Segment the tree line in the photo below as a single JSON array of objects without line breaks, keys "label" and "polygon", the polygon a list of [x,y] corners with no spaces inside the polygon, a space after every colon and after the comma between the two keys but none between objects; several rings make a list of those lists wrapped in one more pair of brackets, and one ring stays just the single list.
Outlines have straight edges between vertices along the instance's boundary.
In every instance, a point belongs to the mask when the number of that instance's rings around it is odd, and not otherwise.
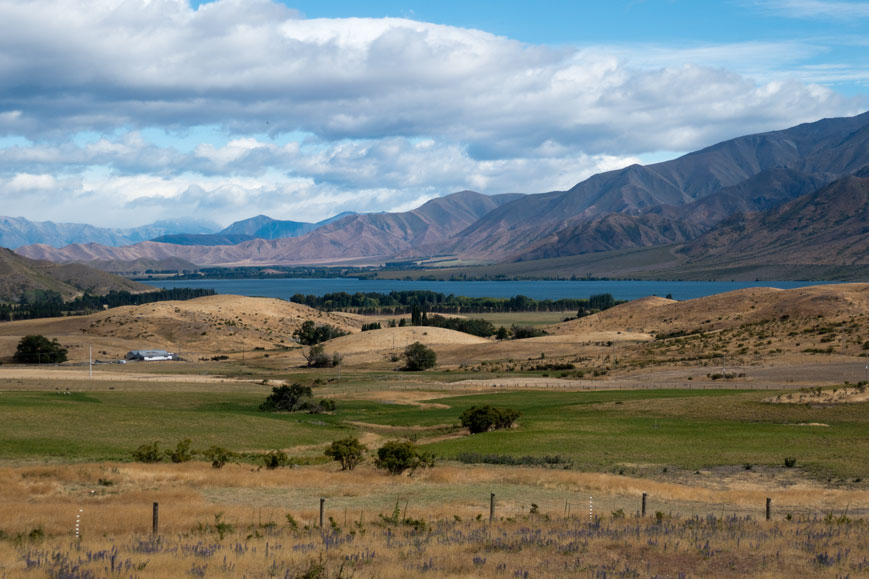
[{"label": "tree line", "polygon": [[215,295],[215,291],[210,289],[175,288],[139,293],[134,293],[124,290],[113,290],[103,295],[94,295],[87,293],[66,302],[57,291],[31,289],[23,292],[18,303],[0,303],[0,321],[6,321],[55,317],[67,315],[85,315],[108,308],[129,305],[140,305],[154,302],[175,300],[182,301],[206,296]]},{"label": "tree line", "polygon": [[290,301],[326,311],[336,311],[353,312],[361,314],[389,314],[396,315],[412,313],[415,307],[422,311],[447,314],[546,311],[570,311],[575,310],[581,315],[586,312],[601,311],[623,302],[615,300],[611,294],[599,294],[584,298],[570,298],[537,300],[523,295],[518,295],[508,298],[457,296],[453,294],[445,294],[427,290],[405,290],[386,293],[370,292],[357,292],[353,294],[345,292],[328,293],[321,296],[309,294],[293,294]]}]

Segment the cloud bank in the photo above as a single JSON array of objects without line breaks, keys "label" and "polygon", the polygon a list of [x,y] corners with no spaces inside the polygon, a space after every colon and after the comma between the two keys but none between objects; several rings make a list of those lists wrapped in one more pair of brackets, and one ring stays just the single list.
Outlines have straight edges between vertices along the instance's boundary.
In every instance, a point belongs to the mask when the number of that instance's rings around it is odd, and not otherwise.
[{"label": "cloud bank", "polygon": [[[193,9],[184,0],[103,1],[86,6],[77,1],[0,2],[0,101],[0,204],[28,217],[48,219],[79,214],[105,225],[127,226],[185,211],[223,223],[262,212],[281,218],[318,219],[341,210],[391,210],[464,188],[487,192],[536,192],[569,187],[591,174],[636,162],[639,156],[660,151],[686,151],[730,137],[824,117],[858,113],[863,103],[779,70],[764,81],[759,75],[820,49],[791,43],[777,51],[769,44],[675,47],[535,46],[482,31],[400,19],[305,19],[281,4],[266,0],[222,0]],[[172,141],[199,127],[217,127],[225,137],[221,142],[200,142],[189,150]],[[154,128],[167,136],[160,143],[145,136]],[[754,65],[738,70],[728,53]]]}]

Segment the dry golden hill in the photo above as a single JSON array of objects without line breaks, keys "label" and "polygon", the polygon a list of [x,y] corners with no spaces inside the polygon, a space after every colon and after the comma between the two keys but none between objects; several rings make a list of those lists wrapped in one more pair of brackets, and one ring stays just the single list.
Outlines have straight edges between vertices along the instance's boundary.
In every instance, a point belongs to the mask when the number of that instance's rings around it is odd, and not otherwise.
[{"label": "dry golden hill", "polygon": [[762,321],[795,318],[816,319],[820,317],[828,321],[844,319],[869,313],[869,284],[837,284],[805,287],[788,290],[761,287],[744,289],[685,301],[676,301],[653,297],[645,298],[620,305],[595,315],[559,324],[550,329],[553,334],[574,334],[592,331],[632,331],[665,334],[679,332],[720,330]]},{"label": "dry golden hill", "polygon": [[334,339],[325,344],[327,351],[335,351],[345,354],[361,353],[362,352],[403,351],[406,346],[415,342],[419,342],[429,346],[460,345],[467,345],[489,343],[487,339],[456,331],[437,327],[420,327],[407,326],[403,327],[386,328],[349,335]]},{"label": "dry golden hill", "polygon": [[[487,339],[456,331],[437,327],[417,327],[407,326],[368,331],[337,338],[324,343],[325,350],[329,353],[335,352],[343,355],[343,365],[364,365],[384,363],[392,367],[406,347],[415,342],[423,343],[436,351],[439,361],[444,352],[454,348],[465,348],[492,342]],[[301,351],[289,353],[287,360],[291,364],[303,365],[304,361]]]},{"label": "dry golden hill", "polygon": [[207,356],[214,353],[293,345],[292,334],[307,320],[330,324],[350,332],[359,332],[362,323],[361,318],[350,314],[326,313],[298,304],[271,298],[256,298],[228,295],[218,295],[183,301],[172,301],[134,306],[124,306],[87,316],[23,321],[0,324],[0,358],[10,357],[20,336],[37,333],[56,338],[70,350],[70,360],[87,360],[89,346],[93,345],[98,358],[120,358],[131,348],[163,348],[180,352],[185,357]]}]

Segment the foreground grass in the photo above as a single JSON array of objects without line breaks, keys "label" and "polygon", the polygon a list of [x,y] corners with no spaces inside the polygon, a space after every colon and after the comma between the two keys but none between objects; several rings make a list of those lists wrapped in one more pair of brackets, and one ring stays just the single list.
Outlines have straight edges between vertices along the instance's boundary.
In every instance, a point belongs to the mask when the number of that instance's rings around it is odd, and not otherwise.
[{"label": "foreground grass", "polygon": [[468,577],[637,577],[641,576],[776,577],[807,573],[814,577],[866,576],[869,566],[864,548],[869,528],[862,522],[809,519],[770,523],[739,517],[709,517],[651,519],[600,517],[577,517],[552,521],[530,516],[489,525],[480,521],[422,520],[341,523],[334,521],[324,529],[292,528],[286,520],[264,520],[246,525],[234,525],[218,517],[176,534],[152,536],[141,534],[108,538],[86,537],[79,541],[69,536],[43,538],[38,534],[0,542],[0,571],[7,577],[76,577],[111,576],[164,577],[186,575],[216,577],[262,576],[301,577],[405,577],[422,575]]}]

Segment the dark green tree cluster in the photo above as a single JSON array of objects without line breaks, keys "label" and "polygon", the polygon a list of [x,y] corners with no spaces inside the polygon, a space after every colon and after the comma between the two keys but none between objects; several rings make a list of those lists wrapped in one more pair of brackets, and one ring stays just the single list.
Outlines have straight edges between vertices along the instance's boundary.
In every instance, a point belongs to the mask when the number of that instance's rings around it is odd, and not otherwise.
[{"label": "dark green tree cluster", "polygon": [[548,334],[545,330],[530,326],[520,326],[513,324],[509,332],[509,337],[513,339],[523,339],[543,336]]},{"label": "dark green tree cluster", "polygon": [[473,406],[461,414],[460,420],[463,427],[468,428],[471,434],[483,433],[491,430],[510,429],[521,414],[521,413],[513,409],[493,407],[488,405],[482,406]]},{"label": "dark green tree cluster", "polygon": [[496,331],[492,323],[484,319],[449,318],[438,315],[434,315],[425,317],[420,325],[444,328],[482,337],[488,337],[496,333]]},{"label": "dark green tree cluster", "polygon": [[430,348],[419,342],[416,342],[407,346],[404,351],[403,356],[405,363],[403,370],[410,371],[422,371],[436,366],[437,357],[436,353]]},{"label": "dark green tree cluster", "polygon": [[314,345],[335,338],[348,335],[348,332],[344,331],[337,327],[327,324],[316,324],[312,321],[308,320],[303,323],[301,327],[293,332],[293,336],[301,345]]},{"label": "dark green tree cluster", "polygon": [[587,298],[582,298],[551,300],[537,300],[521,295],[505,298],[456,296],[425,290],[410,290],[385,293],[371,292],[359,292],[352,294],[345,292],[330,293],[322,296],[298,294],[293,295],[290,299],[294,302],[329,311],[351,311],[364,314],[410,314],[414,317],[419,316],[416,325],[422,325],[421,320],[426,313],[480,313],[503,312],[601,310],[619,303],[608,294],[601,294]]},{"label": "dark green tree cluster", "polygon": [[138,305],[169,300],[182,301],[216,294],[212,289],[172,288],[140,293],[113,290],[104,295],[97,296],[86,293],[68,302],[64,302],[61,295],[55,291],[34,289],[23,292],[17,304],[0,304],[0,321],[36,319],[66,315],[79,315],[91,313],[105,309],[128,305]]},{"label": "dark green tree cluster", "polygon": [[318,413],[326,411],[334,411],[336,406],[333,400],[325,399],[318,400],[313,398],[313,392],[311,387],[295,383],[291,385],[283,385],[272,388],[272,392],[259,407],[260,411],[275,412],[292,412],[305,411],[313,413]]},{"label": "dark green tree cluster", "polygon": [[58,363],[66,361],[68,350],[61,345],[56,338],[51,340],[41,335],[27,335],[19,341],[16,351],[13,356],[13,361],[25,364]]}]

